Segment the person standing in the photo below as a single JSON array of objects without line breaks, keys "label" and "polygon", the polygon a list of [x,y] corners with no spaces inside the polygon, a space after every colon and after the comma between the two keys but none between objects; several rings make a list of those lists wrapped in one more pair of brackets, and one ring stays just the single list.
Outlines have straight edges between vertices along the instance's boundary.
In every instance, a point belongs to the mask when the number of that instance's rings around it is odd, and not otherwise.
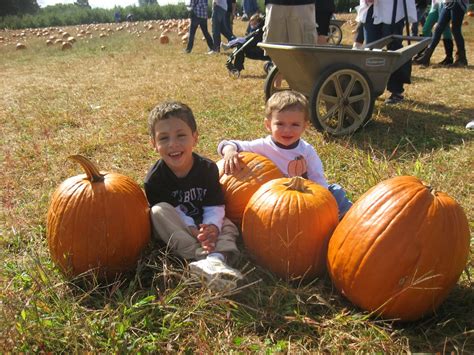
[{"label": "person standing", "polygon": [[221,34],[229,41],[235,38],[230,30],[227,26],[227,0],[213,0],[212,21],[212,27],[214,47],[212,51],[209,52],[209,54],[216,53],[220,52]]},{"label": "person standing", "polygon": [[[402,35],[406,16],[411,24],[417,20],[415,0],[386,0],[382,1],[376,0],[360,0],[360,6],[358,14],[358,20],[364,24],[364,35],[366,44],[368,44],[389,35]],[[403,91],[404,93],[404,84],[411,82],[411,76],[412,64],[410,60],[390,75],[387,85],[387,89],[391,94],[385,101],[386,104],[396,104],[404,100]],[[387,45],[387,50],[397,50],[403,47],[401,40],[396,39]],[[406,4],[406,15],[404,8]]]},{"label": "person standing", "polygon": [[265,0],[265,9],[266,13],[264,34],[263,39],[264,42],[270,42],[296,44],[317,44],[317,36],[315,16],[315,0]]},{"label": "person standing", "polygon": [[334,0],[316,0],[315,2],[316,10],[315,17],[317,25],[318,40],[318,44],[327,44],[330,24],[330,20],[335,11],[335,5]]},{"label": "person standing", "polygon": [[190,7],[190,16],[191,22],[189,30],[189,36],[187,46],[185,50],[186,53],[190,53],[193,47],[196,31],[199,25],[205,38],[210,51],[212,51],[214,47],[214,44],[210,34],[209,35],[207,24],[208,9],[208,5],[207,0],[191,0]]},{"label": "person standing", "polygon": [[452,66],[457,67],[468,66],[465,47],[465,42],[461,31],[463,20],[469,4],[469,0],[443,0],[442,7],[441,6],[438,22],[431,43],[426,50],[422,57],[417,60],[417,63],[425,66],[429,65],[431,57],[442,36],[443,32],[451,21],[451,29],[457,49],[454,62]]}]

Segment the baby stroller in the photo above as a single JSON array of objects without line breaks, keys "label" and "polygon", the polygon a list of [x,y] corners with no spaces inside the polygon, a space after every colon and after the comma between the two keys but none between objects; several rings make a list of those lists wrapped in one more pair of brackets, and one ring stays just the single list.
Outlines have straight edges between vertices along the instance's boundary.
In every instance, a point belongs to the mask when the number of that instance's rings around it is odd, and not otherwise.
[{"label": "baby stroller", "polygon": [[229,56],[227,60],[226,65],[230,75],[235,78],[240,78],[240,73],[244,68],[244,62],[246,57],[250,59],[266,61],[263,68],[267,74],[273,66],[270,57],[265,54],[263,49],[257,46],[258,42],[262,42],[263,34],[263,28],[261,27],[250,33],[243,39],[243,43],[238,41],[231,44],[229,48],[234,48],[233,52]]}]

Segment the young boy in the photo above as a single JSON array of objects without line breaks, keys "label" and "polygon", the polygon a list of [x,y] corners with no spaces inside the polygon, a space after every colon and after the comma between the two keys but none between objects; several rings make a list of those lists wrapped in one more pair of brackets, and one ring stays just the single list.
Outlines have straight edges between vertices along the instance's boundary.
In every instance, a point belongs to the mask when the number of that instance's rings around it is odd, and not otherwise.
[{"label": "young boy", "polygon": [[236,287],[237,280],[242,279],[241,273],[227,265],[227,260],[239,254],[235,242],[238,235],[238,228],[225,217],[224,200],[218,177],[218,169],[215,163],[193,152],[198,140],[198,134],[194,115],[188,106],[179,102],[166,102],[155,107],[149,115],[148,123],[152,146],[161,157],[150,169],[145,179],[144,188],[151,210],[151,218],[154,231],[167,245],[172,252],[185,259],[197,260],[189,264],[191,273],[200,276],[212,290],[228,290]]},{"label": "young boy", "polygon": [[[218,146],[218,152],[224,157],[224,172],[230,174],[241,169],[239,152],[246,151],[253,152],[264,156],[272,160],[285,175],[290,177],[297,173],[301,176],[321,185],[328,189],[337,200],[340,220],[352,205],[341,186],[335,184],[327,185],[321,161],[314,148],[301,138],[309,122],[308,100],[303,95],[295,91],[287,90],[274,93],[266,103],[264,124],[270,135],[266,137],[250,141],[228,140],[221,141]],[[294,160],[300,160],[299,166],[304,166],[306,171],[293,172]]]}]

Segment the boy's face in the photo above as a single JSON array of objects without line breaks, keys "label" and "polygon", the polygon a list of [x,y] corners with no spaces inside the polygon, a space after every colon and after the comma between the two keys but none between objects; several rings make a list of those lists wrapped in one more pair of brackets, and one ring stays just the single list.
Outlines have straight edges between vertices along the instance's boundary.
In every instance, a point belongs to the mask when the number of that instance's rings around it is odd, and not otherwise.
[{"label": "boy's face", "polygon": [[193,133],[190,127],[181,119],[173,117],[155,123],[155,133],[151,140],[152,145],[166,164],[173,172],[178,177],[183,177],[187,175],[193,166],[193,159],[192,155],[193,149],[196,146],[198,139],[197,131]]},{"label": "boy's face", "polygon": [[288,146],[296,142],[301,136],[307,127],[307,123],[305,120],[305,116],[303,112],[296,110],[287,110],[280,112],[272,112],[271,119],[265,118],[265,126],[270,133],[274,141],[283,145]]}]

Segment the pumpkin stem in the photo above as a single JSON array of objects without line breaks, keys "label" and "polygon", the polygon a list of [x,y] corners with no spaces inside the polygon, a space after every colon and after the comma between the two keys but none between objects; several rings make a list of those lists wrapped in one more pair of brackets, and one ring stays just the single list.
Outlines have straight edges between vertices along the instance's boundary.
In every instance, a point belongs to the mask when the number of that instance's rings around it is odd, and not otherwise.
[{"label": "pumpkin stem", "polygon": [[305,179],[299,176],[295,176],[288,182],[284,184],[288,189],[295,190],[301,192],[306,192],[309,190],[305,187],[304,183]]},{"label": "pumpkin stem", "polygon": [[84,170],[87,176],[87,179],[92,182],[100,182],[104,180],[104,175],[100,173],[97,167],[87,158],[81,155],[72,155],[68,157],[68,158],[80,164],[81,166]]},{"label": "pumpkin stem", "polygon": [[430,193],[435,194],[436,191],[434,189],[430,184],[424,181],[421,181],[424,187],[426,187],[429,191]]}]

